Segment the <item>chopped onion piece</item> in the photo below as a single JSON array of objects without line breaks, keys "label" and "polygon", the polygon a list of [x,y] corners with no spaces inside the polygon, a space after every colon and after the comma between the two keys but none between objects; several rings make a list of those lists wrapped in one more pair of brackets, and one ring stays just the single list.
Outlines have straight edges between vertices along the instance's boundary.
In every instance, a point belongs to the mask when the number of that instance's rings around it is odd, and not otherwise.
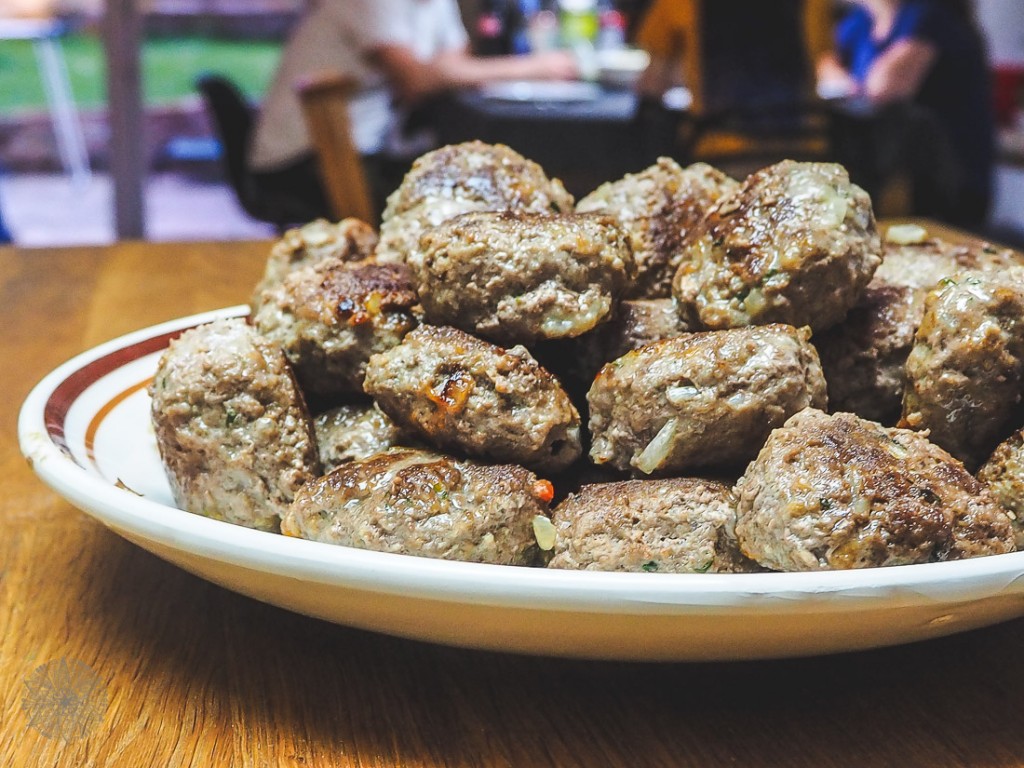
[{"label": "chopped onion piece", "polygon": [[909,453],[903,445],[892,440],[887,447],[890,454],[896,458],[900,459],[904,459],[908,457]]},{"label": "chopped onion piece", "polygon": [[690,385],[680,385],[669,387],[665,391],[665,395],[667,400],[670,404],[678,406],[701,396],[701,391],[697,387]]},{"label": "chopped onion piece", "polygon": [[767,301],[762,290],[758,288],[753,288],[749,293],[743,302],[744,311],[749,315],[755,315],[763,312],[767,305]]},{"label": "chopped onion piece", "polygon": [[537,515],[533,517],[532,524],[535,538],[541,550],[546,551],[550,551],[554,548],[556,541],[556,528],[548,517],[541,515]]},{"label": "chopped onion piece", "polygon": [[643,473],[649,474],[663,466],[672,448],[677,428],[677,418],[672,418],[661,428],[657,434],[638,456],[634,461],[635,466]]},{"label": "chopped onion piece", "polygon": [[927,240],[928,236],[927,230],[920,226],[915,224],[907,224],[890,226],[886,234],[886,241],[893,244],[900,245],[909,245],[920,244]]},{"label": "chopped onion piece", "polygon": [[860,516],[868,516],[872,507],[872,498],[864,496],[857,497],[852,506],[854,512]]}]

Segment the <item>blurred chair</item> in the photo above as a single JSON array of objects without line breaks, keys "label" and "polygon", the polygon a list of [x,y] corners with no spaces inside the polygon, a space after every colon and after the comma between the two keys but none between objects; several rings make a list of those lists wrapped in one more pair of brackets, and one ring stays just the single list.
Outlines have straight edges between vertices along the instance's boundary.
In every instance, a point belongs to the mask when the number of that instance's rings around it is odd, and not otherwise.
[{"label": "blurred chair", "polygon": [[264,174],[253,173],[249,167],[247,157],[254,124],[253,109],[233,83],[223,76],[210,74],[199,77],[196,83],[221,146],[226,175],[243,210],[253,218],[273,224],[280,232],[291,225],[304,223],[324,215],[325,211],[315,209],[288,188],[270,183]]},{"label": "blurred chair", "polygon": [[378,223],[378,212],[361,157],[352,140],[348,104],[348,100],[358,86],[352,78],[334,74],[326,74],[303,80],[296,85],[308,131],[318,159],[321,177],[336,218],[354,217],[374,225]]},{"label": "blurred chair", "polygon": [[828,154],[827,120],[814,92],[814,60],[829,38],[832,18],[827,0],[693,0],[691,29],[683,51],[684,78],[694,97],[689,120],[684,123],[684,154],[718,163],[734,160],[819,159]]},{"label": "blurred chair", "polygon": [[830,144],[835,161],[844,165],[850,171],[851,179],[871,195],[876,216],[890,218],[917,216],[945,219],[955,215],[961,174],[958,160],[944,128],[930,112],[912,103],[874,104],[864,98],[856,97],[830,102]]},{"label": "blurred chair", "polygon": [[34,47],[54,130],[58,150],[63,167],[76,185],[82,185],[89,181],[91,174],[87,147],[81,123],[72,92],[66,62],[60,40],[68,31],[68,23],[45,13],[48,9],[39,7],[40,15],[28,14],[32,8],[27,4],[23,11],[28,15],[18,15],[19,8],[16,3],[11,16],[0,14],[0,41],[15,40],[31,41]]},{"label": "blurred chair", "polygon": [[618,154],[627,159],[629,167],[640,168],[655,164],[660,156],[672,156],[678,154],[680,133],[683,125],[690,126],[690,111],[691,97],[688,89],[677,87],[668,90],[659,97],[643,94],[637,99],[636,110],[629,128],[632,139]]}]

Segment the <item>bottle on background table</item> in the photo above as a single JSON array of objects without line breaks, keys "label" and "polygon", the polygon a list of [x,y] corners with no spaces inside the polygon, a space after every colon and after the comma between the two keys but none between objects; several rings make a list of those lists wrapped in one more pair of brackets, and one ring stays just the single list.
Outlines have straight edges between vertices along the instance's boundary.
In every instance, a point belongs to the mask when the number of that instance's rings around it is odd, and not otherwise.
[{"label": "bottle on background table", "polygon": [[560,14],[561,35],[563,46],[574,49],[583,44],[592,46],[596,44],[599,28],[599,18],[596,0],[559,0]]},{"label": "bottle on background table", "polygon": [[619,11],[612,8],[600,11],[599,20],[599,29],[596,43],[596,47],[599,51],[623,49],[626,44],[627,23],[625,16]]},{"label": "bottle on background table", "polygon": [[505,44],[505,32],[504,9],[505,3],[501,0],[486,0],[482,4],[481,12],[478,18],[476,25],[478,52],[480,56],[498,56],[506,53]]},{"label": "bottle on background table", "polygon": [[554,50],[559,47],[560,27],[557,14],[549,8],[542,8],[528,20],[528,34],[532,51],[543,52]]}]

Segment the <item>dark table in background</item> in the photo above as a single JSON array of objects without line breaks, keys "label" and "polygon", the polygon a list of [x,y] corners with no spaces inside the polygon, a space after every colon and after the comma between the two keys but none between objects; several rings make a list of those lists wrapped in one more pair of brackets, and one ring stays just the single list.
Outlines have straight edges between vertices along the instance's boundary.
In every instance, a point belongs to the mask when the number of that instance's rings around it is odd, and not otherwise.
[{"label": "dark table in background", "polygon": [[571,193],[580,198],[602,183],[642,169],[653,162],[659,154],[670,152],[675,116],[643,101],[633,91],[602,88],[596,99],[581,101],[515,101],[490,98],[473,89],[453,93],[438,114],[436,125],[441,143],[448,144],[477,139],[485,142],[506,144],[542,166],[549,175],[561,178]]},{"label": "dark table in background", "polygon": [[944,126],[933,113],[913,103],[877,104],[863,97],[824,100],[821,105],[827,116],[830,159],[845,166],[852,180],[866,190],[874,201],[876,214],[882,216],[918,215],[954,222],[970,228],[981,228],[983,203],[964,196],[961,182],[965,170]]}]

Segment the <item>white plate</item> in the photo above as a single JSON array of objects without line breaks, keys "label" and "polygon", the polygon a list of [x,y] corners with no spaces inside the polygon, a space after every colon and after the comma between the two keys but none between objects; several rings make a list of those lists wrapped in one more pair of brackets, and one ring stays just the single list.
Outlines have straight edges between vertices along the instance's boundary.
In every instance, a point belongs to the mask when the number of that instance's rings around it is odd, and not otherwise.
[{"label": "white plate", "polygon": [[532,81],[523,80],[495,82],[481,87],[478,92],[487,99],[515,102],[580,102],[593,101],[599,98],[602,92],[600,86],[594,83],[579,81]]},{"label": "white plate", "polygon": [[635,86],[640,77],[650,64],[650,55],[642,49],[626,48],[596,51],[596,56],[599,81],[608,87],[621,88],[631,88]]},{"label": "white plate", "polygon": [[62,496],[132,542],[204,578],[271,604],[339,623],[453,645],[541,654],[594,658],[664,660],[750,659],[826,653],[920,640],[986,625],[1024,614],[1024,552],[948,563],[820,573],[695,575],[573,572],[453,562],[359,550],[294,539],[211,520],[176,509],[160,464],[149,420],[147,386],[160,352],[178,331],[219,317],[244,315],[247,307],[236,307],[174,321],[130,334],[82,354],[52,372],[29,394],[19,417],[21,449],[41,478]]}]

